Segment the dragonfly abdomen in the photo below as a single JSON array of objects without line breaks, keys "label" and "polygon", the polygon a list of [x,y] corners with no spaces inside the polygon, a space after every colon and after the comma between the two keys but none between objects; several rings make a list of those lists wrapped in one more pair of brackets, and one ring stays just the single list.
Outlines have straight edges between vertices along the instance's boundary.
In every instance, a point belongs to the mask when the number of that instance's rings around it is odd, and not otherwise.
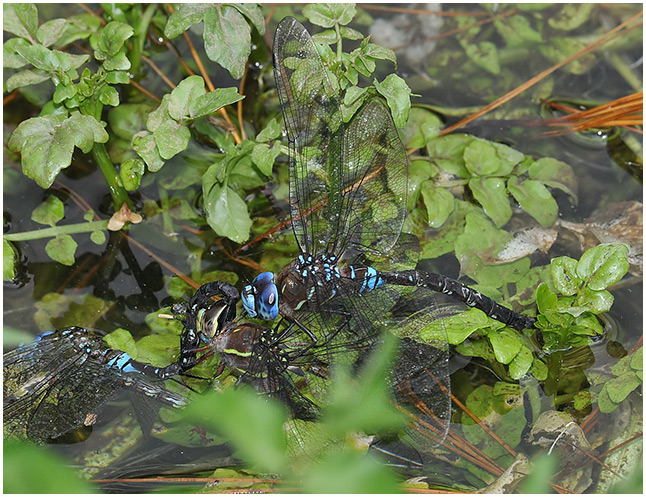
[{"label": "dragonfly abdomen", "polygon": [[470,307],[478,308],[491,317],[515,329],[520,330],[534,327],[534,319],[520,314],[499,304],[490,298],[456,280],[439,274],[413,270],[408,270],[389,273],[379,273],[385,283],[396,285],[421,287],[428,288],[440,293],[451,296],[463,302]]}]

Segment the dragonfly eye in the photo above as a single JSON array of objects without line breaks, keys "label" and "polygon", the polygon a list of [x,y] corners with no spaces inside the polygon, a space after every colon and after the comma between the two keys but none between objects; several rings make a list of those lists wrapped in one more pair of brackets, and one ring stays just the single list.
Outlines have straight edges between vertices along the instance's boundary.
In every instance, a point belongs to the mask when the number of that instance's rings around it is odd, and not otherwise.
[{"label": "dragonfly eye", "polygon": [[252,284],[245,287],[242,293],[242,302],[245,309],[251,317],[259,317],[266,320],[274,320],[278,314],[278,290],[274,281],[274,275],[270,272],[264,272],[259,275],[253,280]]}]

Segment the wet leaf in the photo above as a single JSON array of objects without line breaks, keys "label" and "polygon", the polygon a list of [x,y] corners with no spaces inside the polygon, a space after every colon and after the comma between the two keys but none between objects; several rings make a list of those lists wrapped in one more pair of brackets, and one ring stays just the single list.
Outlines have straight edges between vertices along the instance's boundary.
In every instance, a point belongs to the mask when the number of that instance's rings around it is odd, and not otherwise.
[{"label": "wet leaf", "polygon": [[356,11],[354,4],[342,4],[330,3],[322,4],[308,4],[303,8],[302,13],[311,23],[326,28],[331,28],[338,24],[345,25],[349,23],[354,18]]},{"label": "wet leaf", "polygon": [[466,148],[474,139],[471,135],[463,134],[452,134],[450,135],[438,137],[430,141],[427,145],[427,152],[435,164],[442,169],[447,172],[463,178],[469,178],[471,175],[465,166],[464,155]]},{"label": "wet leaf", "polygon": [[583,254],[577,266],[577,274],[586,281],[588,287],[593,290],[602,290],[620,281],[629,269],[629,264],[627,258],[628,250],[628,246],[624,244],[601,244],[590,249]]},{"label": "wet leaf", "polygon": [[401,78],[395,74],[389,74],[381,83],[374,79],[374,86],[381,95],[386,98],[389,109],[390,108],[395,126],[399,129],[403,128],[408,120],[411,105],[410,100],[411,91],[406,82]]},{"label": "wet leaf", "polygon": [[575,203],[578,201],[577,193],[578,187],[578,182],[572,168],[567,164],[552,158],[542,158],[533,162],[529,168],[528,173],[530,178],[541,182],[550,187],[560,189],[570,196]]},{"label": "wet leaf", "polygon": [[29,42],[25,39],[21,38],[9,38],[3,45],[3,67],[8,68],[17,69],[23,67],[29,63],[26,60],[16,52],[16,47],[21,46],[29,46]]},{"label": "wet leaf", "polygon": [[113,132],[117,136],[124,139],[129,140],[137,133],[145,129],[145,123],[149,114],[153,109],[149,104],[127,104],[123,103],[108,112],[108,121]]},{"label": "wet leaf", "polygon": [[407,148],[423,148],[432,139],[438,136],[443,124],[437,115],[425,109],[417,107],[411,107],[408,120],[401,132],[402,141]]},{"label": "wet leaf", "polygon": [[578,261],[569,257],[563,256],[552,259],[550,266],[552,281],[556,289],[562,294],[568,296],[576,295],[584,281],[577,275],[576,269]]},{"label": "wet leaf", "polygon": [[15,262],[16,254],[14,249],[11,243],[3,238],[3,281],[10,281],[14,279],[16,275],[15,266]]},{"label": "wet leaf", "polygon": [[607,391],[608,396],[611,401],[617,404],[621,403],[631,392],[640,386],[642,382],[635,373],[627,373],[616,378],[609,380],[604,387]]},{"label": "wet leaf", "polygon": [[530,372],[537,380],[542,381],[546,380],[548,376],[548,369],[544,362],[536,358],[534,358]]},{"label": "wet leaf", "polygon": [[256,137],[256,141],[260,143],[265,143],[276,139],[280,137],[282,132],[282,125],[276,117],[274,117],[266,123],[264,128],[258,133]]},{"label": "wet leaf", "polygon": [[517,380],[522,378],[528,372],[531,367],[533,363],[533,356],[531,352],[527,347],[523,345],[520,349],[518,353],[512,360],[509,364],[509,373],[512,378]]},{"label": "wet leaf", "polygon": [[596,291],[586,288],[577,300],[579,304],[594,314],[600,314],[605,312],[609,312],[614,300],[613,294],[605,290]]},{"label": "wet leaf", "polygon": [[249,216],[247,205],[241,197],[227,185],[211,184],[213,185],[204,185],[204,207],[206,214],[206,220],[209,225],[218,235],[226,237],[236,242],[241,243],[248,239],[252,222]]},{"label": "wet leaf", "polygon": [[539,311],[544,314],[548,310],[555,308],[558,298],[549,288],[545,283],[541,283],[537,289],[536,296],[536,300]]},{"label": "wet leaf", "polygon": [[90,55],[75,55],[56,50],[51,50],[41,45],[35,45],[27,46],[17,45],[16,52],[36,68],[51,73],[63,73],[78,68],[89,60]]},{"label": "wet leaf", "polygon": [[476,138],[467,145],[464,151],[464,160],[466,168],[474,175],[479,176],[487,176],[491,175],[506,176],[510,174],[514,167],[524,158],[524,154],[510,147],[505,145]]},{"label": "wet leaf", "polygon": [[441,320],[436,320],[424,328],[420,333],[420,338],[425,342],[440,339],[444,333],[448,336],[448,342],[452,345],[462,344],[473,332],[484,328],[489,325],[489,319],[484,312],[478,309],[472,308],[464,312],[446,317]]},{"label": "wet leaf", "polygon": [[106,240],[106,236],[104,232],[99,230],[95,230],[90,234],[90,238],[92,242],[98,245],[100,245],[104,244]]},{"label": "wet leaf", "polygon": [[121,164],[119,171],[119,177],[124,187],[128,191],[137,191],[144,173],[145,165],[144,160],[137,158],[134,159],[128,159]]},{"label": "wet leaf", "polygon": [[[552,62],[557,63],[579,52],[587,47],[587,42],[582,39],[571,37],[558,37],[554,36],[550,38],[550,44],[544,44],[537,46],[542,55]],[[597,59],[594,53],[588,53],[579,57],[575,60],[565,65],[563,69],[568,73],[576,75],[581,75],[587,72],[597,63]]]},{"label": "wet leaf", "polygon": [[433,181],[426,181],[421,184],[420,190],[426,208],[428,219],[428,226],[435,228],[439,228],[444,224],[454,209],[455,201],[454,197],[448,190],[441,188],[435,188]]},{"label": "wet leaf", "polygon": [[505,182],[502,178],[493,178],[474,178],[469,181],[469,186],[475,198],[482,206],[486,214],[493,220],[496,227],[503,227],[512,216],[512,211],[510,205]]},{"label": "wet leaf", "polygon": [[77,246],[77,244],[71,236],[66,234],[58,235],[47,243],[45,248],[47,253],[50,258],[62,264],[69,266],[73,265],[75,261],[74,257]]},{"label": "wet leaf", "polygon": [[242,13],[253,25],[260,35],[265,35],[265,21],[262,10],[257,4],[249,3],[232,3],[234,4],[229,4]]},{"label": "wet leaf", "polygon": [[493,332],[488,335],[490,341],[497,361],[503,364],[509,364],[516,356],[520,352],[522,344],[518,338],[514,333],[503,330],[501,331]]},{"label": "wet leaf", "polygon": [[31,216],[32,220],[40,224],[45,224],[51,226],[57,225],[55,224],[64,218],[64,204],[59,198],[54,195],[50,195],[44,202],[34,209]]},{"label": "wet leaf", "polygon": [[110,219],[107,228],[111,231],[118,231],[124,226],[126,222],[130,222],[134,224],[140,223],[143,219],[141,215],[130,210],[126,203],[124,203],[119,210],[114,213]]},{"label": "wet leaf", "polygon": [[486,41],[475,44],[473,43],[465,45],[465,52],[469,59],[479,67],[494,75],[499,75],[501,70],[500,65],[498,51],[496,47],[493,43]]},{"label": "wet leaf", "polygon": [[101,124],[93,116],[75,114],[68,118],[63,115],[52,115],[28,119],[20,124],[11,135],[8,145],[10,149],[21,153],[23,172],[43,188],[49,188],[60,171],[71,164],[72,154],[75,146],[79,148],[86,153],[90,152],[95,142],[104,143],[108,140],[108,135]]},{"label": "wet leaf", "polygon": [[201,96],[205,95],[204,81],[201,76],[194,75],[186,78],[179,83],[172,91],[168,100],[168,113],[175,121],[180,121],[190,116],[189,108],[193,102]]},{"label": "wet leaf", "polygon": [[502,19],[496,20],[494,23],[499,33],[505,40],[508,46],[521,46],[525,44],[531,44],[543,42],[541,33],[533,29],[527,17],[520,15],[514,15]]},{"label": "wet leaf", "polygon": [[508,179],[508,187],[509,191],[525,211],[538,221],[541,226],[547,228],[555,223],[558,213],[558,206],[556,202],[549,191],[543,183],[533,180],[527,180],[520,182],[518,177],[513,176]]}]

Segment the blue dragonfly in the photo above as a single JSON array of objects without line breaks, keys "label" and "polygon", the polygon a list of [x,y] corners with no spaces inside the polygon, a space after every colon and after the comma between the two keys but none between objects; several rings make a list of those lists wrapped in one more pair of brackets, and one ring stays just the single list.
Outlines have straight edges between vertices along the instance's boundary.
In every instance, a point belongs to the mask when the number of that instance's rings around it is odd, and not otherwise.
[{"label": "blue dragonfly", "polygon": [[61,330],[40,334],[33,343],[21,346],[3,355],[3,427],[5,435],[28,439],[41,443],[51,442],[72,432],[81,427],[91,427],[96,420],[97,410],[118,391],[125,390],[151,399],[160,405],[179,408],[186,404],[185,397],[164,387],[161,381],[146,375],[158,368],[134,361],[127,353],[109,348],[102,339],[102,334],[79,327],[70,327]]},{"label": "blue dragonfly", "polygon": [[[289,145],[290,199],[292,227],[301,254],[278,273],[263,272],[242,290],[242,304],[250,316],[272,321],[279,315],[308,334],[312,342],[329,339],[339,332],[336,314],[341,313],[354,320],[353,332],[360,336],[374,332],[374,324],[396,303],[402,287],[427,288],[455,298],[518,330],[533,327],[534,320],[505,307],[463,284],[446,276],[410,269],[416,265],[417,255],[409,251],[409,264],[396,272],[389,266],[378,267],[372,261],[386,258],[399,238],[404,220],[408,180],[408,165],[406,153],[386,105],[378,98],[368,99],[348,123],[344,122],[340,112],[341,93],[336,77],[325,66],[307,30],[295,19],[288,17],[279,22],[274,39],[274,72]],[[310,312],[318,316],[319,335],[309,330],[303,320]]]}]

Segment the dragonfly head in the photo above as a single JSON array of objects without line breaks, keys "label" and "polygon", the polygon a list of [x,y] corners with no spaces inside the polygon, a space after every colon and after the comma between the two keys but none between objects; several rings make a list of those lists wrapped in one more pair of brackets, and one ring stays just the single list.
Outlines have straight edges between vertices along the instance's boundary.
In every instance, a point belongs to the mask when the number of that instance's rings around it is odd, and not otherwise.
[{"label": "dragonfly head", "polygon": [[246,286],[242,292],[242,303],[244,308],[251,317],[257,317],[267,320],[272,320],[276,318],[278,314],[278,290],[274,280],[274,275],[270,272],[263,272],[255,278],[251,284]]}]

